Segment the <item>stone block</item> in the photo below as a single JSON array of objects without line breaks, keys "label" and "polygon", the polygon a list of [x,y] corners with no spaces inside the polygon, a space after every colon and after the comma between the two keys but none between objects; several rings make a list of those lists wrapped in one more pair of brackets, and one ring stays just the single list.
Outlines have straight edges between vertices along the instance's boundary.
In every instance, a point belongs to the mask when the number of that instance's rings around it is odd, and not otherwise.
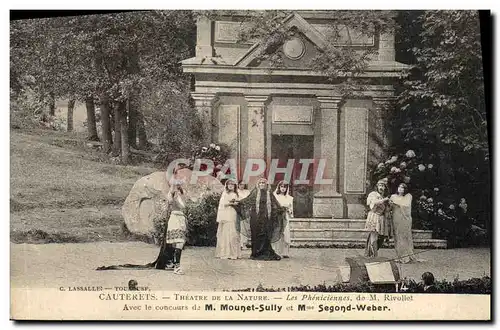
[{"label": "stone block", "polygon": [[315,196],[313,200],[313,217],[322,218],[343,218],[344,202],[342,197],[317,197]]},{"label": "stone block", "polygon": [[364,205],[360,204],[347,204],[347,218],[352,219],[364,219],[366,216],[366,210]]}]

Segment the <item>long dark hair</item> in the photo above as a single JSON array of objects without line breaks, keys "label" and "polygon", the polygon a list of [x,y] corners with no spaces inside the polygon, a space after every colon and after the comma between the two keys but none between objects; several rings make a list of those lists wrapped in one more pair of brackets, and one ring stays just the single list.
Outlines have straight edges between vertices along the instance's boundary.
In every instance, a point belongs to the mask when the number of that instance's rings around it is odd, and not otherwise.
[{"label": "long dark hair", "polygon": [[[289,183],[288,183],[284,181],[280,181],[278,184],[276,191],[276,194],[282,194],[286,195],[289,194],[290,187]],[[286,192],[284,193],[281,192],[281,187],[284,186],[286,187]]]},{"label": "long dark hair", "polygon": [[228,187],[229,184],[233,184],[234,186],[233,192],[239,197],[237,189],[238,191],[238,189],[236,181],[231,180],[227,180],[225,183],[225,189],[226,193],[230,193],[228,192],[230,191]]},{"label": "long dark hair", "polygon": [[405,183],[401,183],[397,186],[399,187],[397,188],[402,187],[404,188],[404,192],[403,195],[404,197],[407,193],[408,195],[408,185]]}]

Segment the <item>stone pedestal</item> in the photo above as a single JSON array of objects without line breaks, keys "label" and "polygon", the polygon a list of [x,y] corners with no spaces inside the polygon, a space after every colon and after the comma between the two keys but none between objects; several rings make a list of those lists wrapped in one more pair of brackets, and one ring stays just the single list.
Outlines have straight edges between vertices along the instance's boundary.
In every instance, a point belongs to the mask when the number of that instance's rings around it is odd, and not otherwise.
[{"label": "stone pedestal", "polygon": [[338,143],[339,107],[342,100],[341,97],[332,96],[330,97],[318,97],[318,101],[320,102],[321,120],[318,124],[321,132],[320,141],[319,154],[316,155],[317,161],[323,160],[325,162],[323,178],[331,180],[331,184],[318,184],[318,192],[314,195],[313,204],[313,216],[321,218],[344,218],[344,200],[338,189],[338,164],[339,160]]}]

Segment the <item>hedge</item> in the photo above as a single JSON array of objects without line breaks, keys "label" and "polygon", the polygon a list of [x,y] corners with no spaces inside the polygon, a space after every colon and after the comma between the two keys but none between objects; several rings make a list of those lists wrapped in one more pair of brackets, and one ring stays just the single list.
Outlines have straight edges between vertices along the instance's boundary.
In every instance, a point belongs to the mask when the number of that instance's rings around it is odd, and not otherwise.
[{"label": "hedge", "polygon": [[[235,290],[230,290],[233,292],[353,292],[376,293],[396,293],[395,285],[376,285],[366,282],[359,284],[340,283],[329,286],[323,284],[312,286],[308,285],[302,286],[296,286],[284,288],[264,288],[261,284],[256,288],[251,288]],[[445,294],[491,294],[492,290],[491,285],[491,278],[487,276],[480,278],[473,278],[466,280],[455,280],[451,282],[444,280],[435,282],[436,293]],[[407,289],[403,293],[424,293],[423,285],[412,280],[406,282]]]}]

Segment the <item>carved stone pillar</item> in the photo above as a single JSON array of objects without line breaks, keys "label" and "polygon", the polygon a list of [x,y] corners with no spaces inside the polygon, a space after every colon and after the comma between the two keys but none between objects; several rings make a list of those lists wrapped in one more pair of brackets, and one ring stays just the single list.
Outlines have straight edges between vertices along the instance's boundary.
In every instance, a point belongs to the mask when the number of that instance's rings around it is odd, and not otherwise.
[{"label": "carved stone pillar", "polygon": [[339,128],[339,111],[342,98],[335,96],[329,97],[318,97],[318,101],[320,102],[321,120],[318,124],[320,125],[320,147],[317,161],[324,162],[319,164],[319,169],[324,168],[322,178],[332,181],[327,184],[318,184],[318,190],[314,197],[313,204],[313,217],[325,217],[342,218],[344,215],[344,202],[342,196],[339,192],[338,185],[339,149],[339,138],[338,134]]},{"label": "carved stone pillar", "polygon": [[380,36],[379,42],[378,59],[380,61],[395,61],[395,36],[394,31],[387,31],[386,33],[382,33]]},{"label": "carved stone pillar", "polygon": [[205,144],[213,142],[213,122],[212,113],[213,108],[216,98],[216,94],[212,93],[191,93],[192,96],[195,102],[195,106],[200,117],[203,125],[203,136],[202,140]]},{"label": "carved stone pillar", "polygon": [[[247,102],[248,116],[248,142],[247,159],[256,159],[266,161],[266,148],[265,150],[266,142],[266,107],[269,96],[265,95],[246,95],[245,98]],[[251,177],[250,184],[254,183],[255,179]]]},{"label": "carved stone pillar", "polygon": [[376,113],[376,126],[377,134],[383,142],[382,149],[383,147],[382,154],[385,154],[387,150],[394,140],[395,137],[391,135],[392,130],[391,127],[391,123],[394,123],[396,119],[395,115],[394,106],[395,96],[377,96],[372,98],[373,106]]},{"label": "carved stone pillar", "polygon": [[212,26],[212,21],[206,17],[200,16],[197,21],[197,36],[196,57],[198,58],[209,57],[213,57]]}]

